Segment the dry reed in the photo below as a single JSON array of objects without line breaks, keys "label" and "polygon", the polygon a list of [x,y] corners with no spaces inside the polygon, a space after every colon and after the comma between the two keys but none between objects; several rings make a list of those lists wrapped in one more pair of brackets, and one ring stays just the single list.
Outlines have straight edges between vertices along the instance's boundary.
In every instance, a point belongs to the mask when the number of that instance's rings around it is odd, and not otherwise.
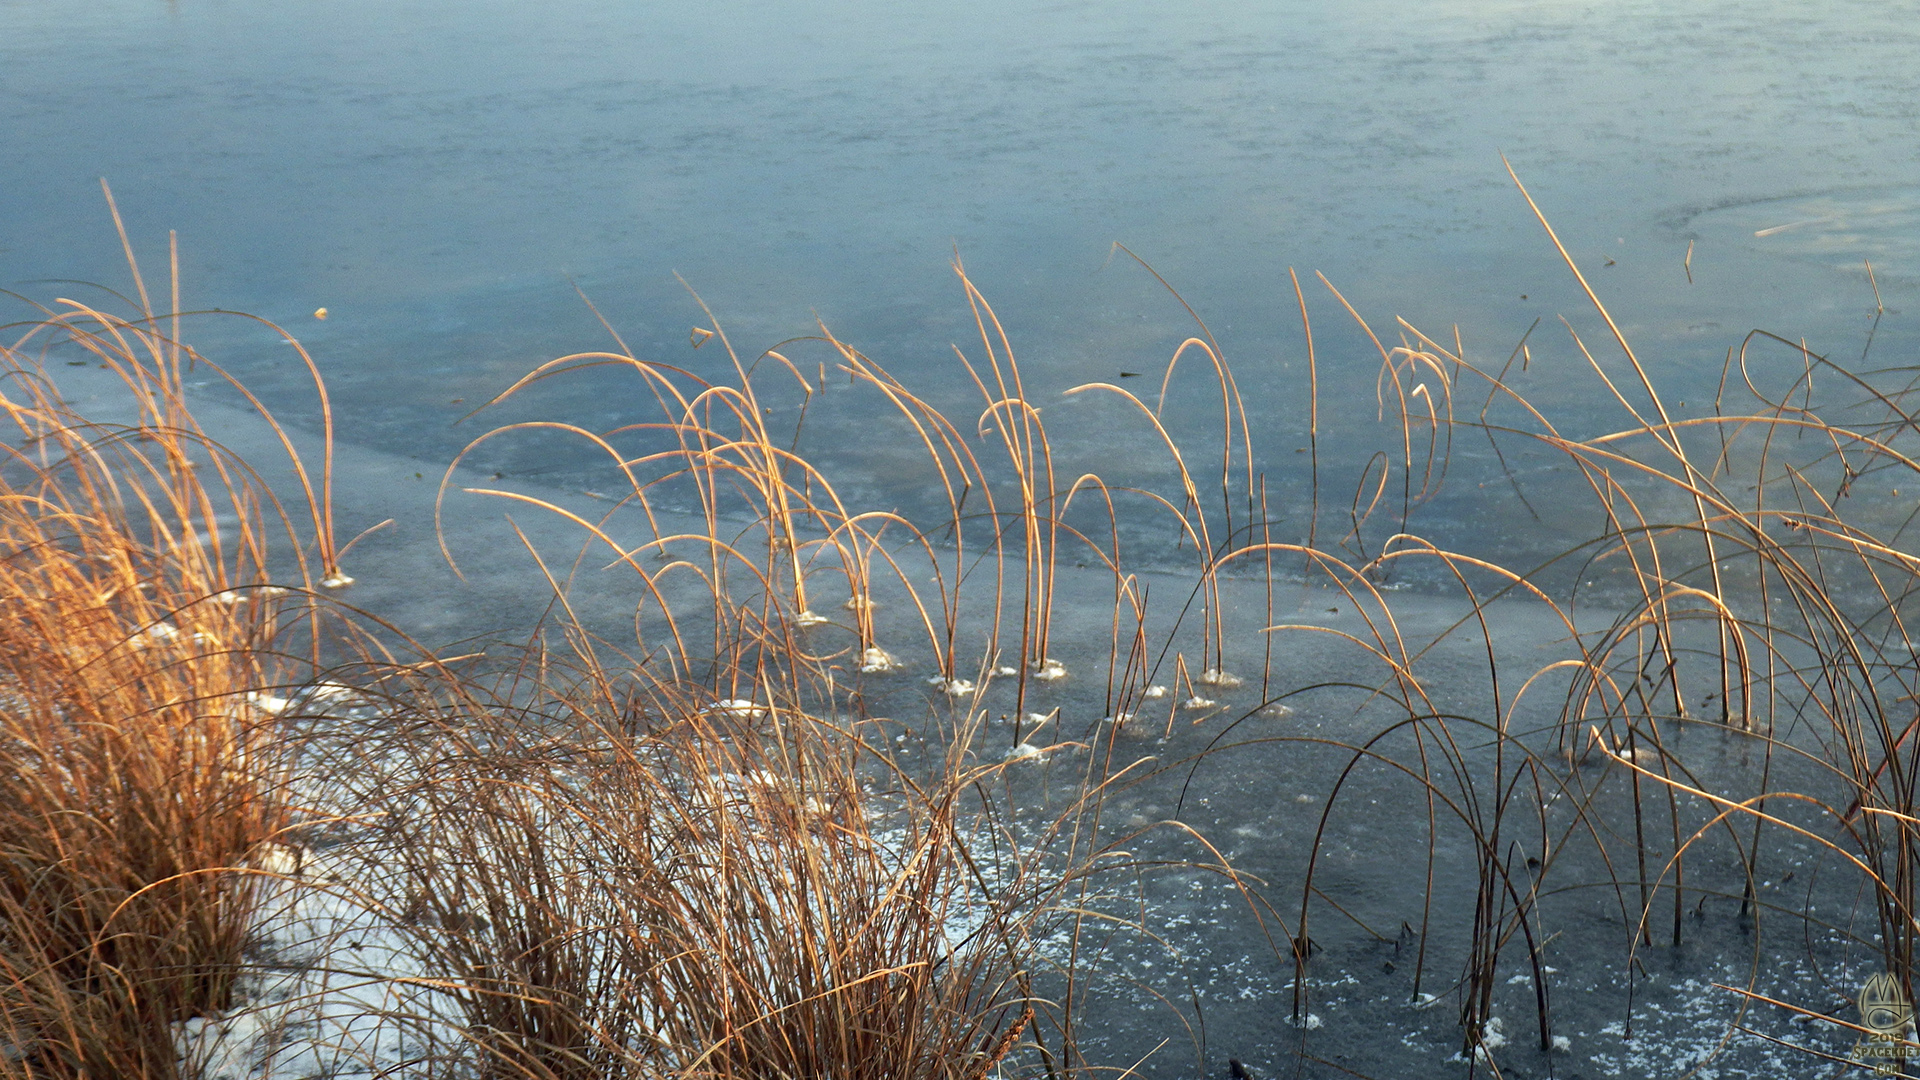
[{"label": "dry reed", "polygon": [[[172,311],[157,315],[127,247],[140,298],[131,316],[63,300],[0,349],[0,400],[9,428],[0,463],[0,1075],[27,1077],[173,1076],[178,1066],[174,1024],[229,1007],[246,955],[263,870],[255,869],[290,823],[285,744],[277,735],[270,694],[301,666],[279,650],[289,611],[270,582],[266,514],[277,510],[265,486],[201,431],[186,408],[183,373],[202,360],[179,342],[177,258]],[[56,357],[124,392],[125,416],[117,423],[89,421],[67,405],[49,371]],[[297,543],[281,565],[282,572],[299,565]]]},{"label": "dry reed", "polygon": [[[1469,1072],[1496,1065],[1502,988],[1523,971],[1543,1055],[1557,1044],[1551,951],[1568,898],[1603,894],[1617,911],[1621,956],[1681,946],[1709,900],[1836,930],[1914,991],[1920,840],[1909,521],[1848,501],[1867,485],[1914,485],[1910,371],[1852,372],[1801,344],[1758,333],[1730,353],[1715,407],[1681,416],[1568,256],[1620,359],[1602,358],[1575,332],[1567,346],[1623,421],[1597,434],[1567,434],[1521,394],[1532,330],[1498,369],[1402,321],[1392,345],[1322,278],[1375,354],[1383,447],[1355,472],[1344,513],[1324,512],[1321,371],[1306,291],[1295,286],[1307,354],[1310,499],[1302,543],[1282,540],[1239,379],[1203,322],[1166,362],[1157,400],[1108,383],[1067,391],[1108,397],[1166,461],[1164,489],[1120,486],[1072,469],[1054,443],[994,311],[956,264],[980,339],[958,359],[977,411],[965,422],[829,331],[744,359],[709,311],[693,341],[722,348],[730,377],[711,381],[624,349],[545,364],[496,398],[588,368],[626,372],[658,415],[608,432],[555,422],[506,426],[467,450],[531,430],[574,436],[618,473],[623,499],[594,521],[524,491],[476,491],[564,515],[633,583],[636,639],[615,645],[570,618],[493,676],[376,665],[365,681],[388,687],[380,725],[334,751],[336,813],[366,822],[360,901],[413,945],[427,1070],[504,1077],[979,1077],[1094,1072],[1075,1036],[1106,927],[1154,935],[1108,888],[1149,863],[1140,826],[1109,820],[1106,801],[1129,784],[1173,786],[1182,866],[1219,872],[1294,975],[1290,1011],[1303,1040],[1329,914],[1380,937],[1338,894],[1321,851],[1363,780],[1404,792],[1426,859],[1402,926],[1417,942],[1406,998],[1452,997]],[[135,1063],[161,1071],[165,1023],[225,1004],[253,894],[235,867],[288,826],[282,758],[245,694],[280,678],[268,606],[213,600],[266,579],[260,492],[197,431],[181,404],[177,334],[79,307],[48,320],[142,391],[140,421],[111,431],[67,415],[17,349],[6,547],[9,781],[22,791],[7,843],[37,845],[5,918],[14,1060]],[[1507,487],[1533,508],[1508,452],[1543,449],[1579,479],[1586,533],[1559,558],[1526,570],[1420,536],[1421,511],[1454,477],[1459,434],[1487,439]],[[1215,762],[1273,744],[1339,755],[1303,865],[1265,884],[1237,873],[1180,810]],[[797,447],[829,365],[891,414],[947,505],[933,522],[858,507]],[[1819,845],[1871,899],[1872,925],[1827,924],[1758,890],[1785,837]],[[1119,519],[1143,512],[1170,523],[1193,566],[1191,596],[1169,617],[1151,606]],[[1060,654],[1063,564],[1089,564],[1111,599],[1104,663]],[[1240,577],[1265,588],[1258,704],[1226,710],[1234,599]],[[1305,694],[1372,726],[1357,738],[1250,726]],[[1335,628],[1276,618],[1275,583],[1296,572],[1353,615]],[[912,725],[876,717],[875,703],[905,700],[891,675],[908,652],[930,655],[938,687]],[[1563,636],[1553,660],[1511,660],[1499,613],[1523,600]],[[1099,689],[1103,721],[1078,728],[1027,706],[1068,673]],[[1168,412],[1177,373],[1218,395],[1217,453],[1188,446],[1193,419]],[[1388,582],[1410,579],[1459,600],[1449,626],[1415,633]],[[1304,638],[1339,642],[1351,671],[1282,679],[1274,652]],[[1704,779],[1684,748],[1699,729],[1747,747],[1752,772]],[[1122,736],[1174,736],[1227,711],[1190,757],[1152,763]],[[1483,657],[1472,685],[1435,686],[1432,658],[1467,648]],[[33,939],[22,895],[72,914],[59,942]],[[217,468],[240,538],[226,540],[199,475]],[[1759,944],[1726,1039],[1746,1030],[1745,1002],[1764,998]],[[993,680],[1013,684],[1006,729],[988,724]],[[326,488],[302,483],[316,531],[329,536]],[[798,398],[793,431],[774,430],[765,402]],[[106,1020],[114,983],[149,989]],[[566,615],[567,580],[542,561]],[[1438,864],[1462,840],[1464,874]]]}]

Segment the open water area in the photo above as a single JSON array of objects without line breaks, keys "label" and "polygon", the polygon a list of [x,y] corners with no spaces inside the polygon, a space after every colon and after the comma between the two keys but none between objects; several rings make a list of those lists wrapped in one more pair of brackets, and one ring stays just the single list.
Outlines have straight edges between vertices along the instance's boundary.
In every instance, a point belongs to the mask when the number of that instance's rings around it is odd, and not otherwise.
[{"label": "open water area", "polygon": [[[1273,541],[1333,546],[1377,452],[1401,454],[1402,427],[1375,399],[1381,356],[1339,297],[1392,349],[1419,333],[1496,373],[1527,342],[1511,384],[1570,438],[1637,426],[1586,364],[1572,333],[1617,377],[1619,349],[1501,164],[1505,154],[1681,419],[1755,407],[1722,385],[1727,358],[1757,328],[1863,371],[1913,366],[1920,331],[1920,17],[1901,3],[1066,3],[342,3],[0,0],[0,285],[31,301],[112,304],[129,277],[97,180],[108,178],[152,289],[164,289],[167,230],[178,230],[184,309],[242,311],[282,324],[312,352],[334,394],[343,536],[394,518],[355,548],[353,601],[434,646],[523,633],[545,610],[545,588],[493,500],[452,494],[445,523],[465,580],[445,570],[431,519],[437,481],[468,442],[501,423],[546,418],[597,431],[659,419],[659,403],[630,374],[601,370],[554,380],[478,417],[467,415],[543,360],[618,348],[718,383],[736,378],[718,342],[692,348],[691,328],[720,326],[746,362],[776,346],[811,383],[757,371],[768,418],[857,511],[893,511],[937,533],[952,511],[916,435],[871,387],[850,386],[822,326],[971,431],[983,399],[958,357],[985,360],[955,256],[1003,324],[1066,484],[1082,474],[1166,494],[1178,480],[1160,436],[1100,382],[1153,398],[1183,340],[1211,335],[1233,368],[1252,446],[1235,471],[1264,483]],[[1299,558],[1244,561],[1223,573],[1217,645],[1201,630],[1192,555],[1163,509],[1122,495],[1115,527],[1150,597],[1148,669],[1109,679],[1114,580],[1086,553],[1062,558],[1051,648],[1065,680],[998,679],[983,614],[960,620],[975,692],[949,695],[898,582],[876,584],[877,632],[903,670],[857,681],[869,714],[899,719],[906,754],[971,708],[989,716],[983,754],[1042,750],[1004,773],[1008,803],[1045,814],[1097,763],[1145,762],[1102,806],[1103,841],[1167,864],[1094,898],[1139,924],[1109,940],[1081,1022],[1089,1054],[1152,1077],[1288,1076],[1747,1077],[1845,1074],[1845,1066],[1780,1044],[1844,1056],[1856,1036],[1740,994],[1741,989],[1847,1019],[1860,981],[1878,969],[1871,899],[1832,850],[1773,831],[1749,883],[1740,852],[1753,824],[1713,825],[1707,802],[1633,790],[1635,774],[1559,721],[1568,678],[1521,684],[1617,617],[1620,579],[1575,563],[1541,576],[1567,616],[1517,595],[1492,605],[1484,634],[1439,564],[1411,560],[1382,586],[1434,713],[1459,720],[1458,762],[1427,774],[1478,822],[1510,791],[1500,862],[1540,881],[1529,932],[1500,946],[1491,1058],[1462,1058],[1461,998],[1484,854],[1465,825],[1404,768],[1350,764],[1357,746],[1403,720],[1406,691],[1366,649],[1383,609],[1330,587]],[[1445,481],[1405,522],[1384,512],[1358,532],[1356,562],[1397,530],[1523,569],[1592,539],[1598,515],[1563,454],[1455,431]],[[1656,724],[1667,755],[1713,793],[1834,792],[1832,774],[1714,724],[1713,675],[1684,668],[1687,719]],[[551,433],[489,441],[468,456],[452,487],[494,485],[598,516],[615,484],[603,454]],[[185,338],[244,380],[312,445],[312,386],[279,336],[243,319],[191,319]],[[1203,357],[1187,351],[1167,390],[1166,429],[1245,527],[1250,483],[1219,484],[1221,394]],[[611,636],[643,601],[628,574],[587,570],[578,610]],[[1869,473],[1850,496],[1860,519],[1898,527],[1917,490]],[[273,449],[209,377],[206,415],[244,451]],[[1751,363],[1769,392],[1807,363],[1779,342],[1758,342]],[[1309,435],[1308,356],[1289,268],[1297,271],[1314,328],[1319,427]],[[1682,898],[1639,890],[1691,832]],[[515,509],[536,546],[563,553],[578,534]],[[1209,664],[1243,679],[1186,710]],[[1379,752],[1405,765],[1434,747],[1391,734]],[[1774,719],[1786,744],[1818,749],[1782,704]],[[1210,869],[1197,833],[1246,878],[1243,890]],[[1488,389],[1462,379],[1454,411],[1477,415]],[[695,503],[661,488],[664,531]],[[1313,863],[1306,946],[1293,944]],[[849,622],[826,586],[815,606]],[[632,510],[609,528],[642,537]]]}]

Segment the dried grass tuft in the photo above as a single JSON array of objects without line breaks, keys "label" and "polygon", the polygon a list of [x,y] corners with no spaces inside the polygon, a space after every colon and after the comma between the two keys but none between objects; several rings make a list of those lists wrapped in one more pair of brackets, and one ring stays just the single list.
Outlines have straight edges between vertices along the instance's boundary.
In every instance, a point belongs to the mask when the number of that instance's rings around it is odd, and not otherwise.
[{"label": "dried grass tuft", "polygon": [[[277,651],[287,613],[269,588],[264,511],[275,507],[260,485],[196,426],[184,402],[182,375],[199,359],[178,342],[179,316],[155,316],[135,268],[141,303],[131,318],[64,300],[0,349],[0,403],[8,430],[0,449],[0,1077],[170,1077],[179,1069],[173,1024],[228,1008],[246,956],[263,871],[249,866],[290,824],[286,751],[274,718],[256,705],[298,665]],[[49,374],[49,357],[61,357],[126,392],[125,414],[118,423],[91,422],[69,407]]]}]

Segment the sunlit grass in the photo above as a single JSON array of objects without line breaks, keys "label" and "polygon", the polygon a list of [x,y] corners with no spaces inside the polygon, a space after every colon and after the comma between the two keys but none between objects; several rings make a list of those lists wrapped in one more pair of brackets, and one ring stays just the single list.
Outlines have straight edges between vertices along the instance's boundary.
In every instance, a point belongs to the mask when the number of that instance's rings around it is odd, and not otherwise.
[{"label": "sunlit grass", "polygon": [[[1570,934],[1602,934],[1621,961],[1689,944],[1707,899],[1724,900],[1756,936],[1763,912],[1839,938],[1913,990],[1920,844],[1914,638],[1904,620],[1919,564],[1905,518],[1860,491],[1918,490],[1910,369],[1851,372],[1790,340],[1756,333],[1730,354],[1715,408],[1682,416],[1592,289],[1606,350],[1574,333],[1565,349],[1598,401],[1575,438],[1459,343],[1401,322],[1383,336],[1326,280],[1323,300],[1292,282],[1309,358],[1316,307],[1354,321],[1376,352],[1381,450],[1342,492],[1324,481],[1317,368],[1299,402],[1311,456],[1271,463],[1224,347],[1198,318],[1148,394],[1107,383],[1070,388],[1167,463],[1162,489],[1114,487],[1051,435],[993,307],[956,264],[979,338],[956,351],[964,414],[829,331],[744,355],[709,310],[689,343],[725,354],[724,379],[616,349],[552,360],[494,399],[585,370],[623,373],[654,415],[610,431],[553,420],[501,427],[469,445],[560,433],[606,463],[618,506],[592,519],[534,491],[442,485],[440,495],[543,508],[576,525],[590,559],[560,563],[528,541],[528,568],[554,585],[557,616],[523,646],[471,663],[394,664],[368,645],[349,676],[372,707],[293,734],[256,693],[313,677],[315,624],[290,618],[266,587],[344,579],[331,533],[330,467],[280,505],[191,420],[173,317],[60,307],[11,348],[0,648],[5,670],[6,1029],[18,1075],[163,1075],[176,1067],[173,1023],[227,1009],[256,931],[260,852],[314,818],[345,827],[331,890],[412,957],[408,973],[340,969],[406,988],[386,1019],[413,1033],[408,1069],[438,1077],[1059,1077],[1134,1067],[1086,1054],[1080,1026],[1096,979],[1138,980],[1110,947],[1115,935],[1180,950],[1149,913],[1141,885],[1159,870],[1208,871],[1251,912],[1252,943],[1294,974],[1284,1011],[1311,1057],[1315,982],[1329,920],[1389,941],[1324,863],[1336,827],[1385,815],[1425,856],[1400,871],[1395,919],[1412,955],[1396,986],[1410,1003],[1449,1002],[1469,1069],[1502,1061],[1501,988],[1526,975],[1540,1053],[1557,1046],[1552,950]],[[1255,881],[1182,814],[1221,764],[1277,746],[1334,758],[1299,865]],[[889,456],[922,455],[945,512],[926,522],[853,503],[839,477],[800,450],[808,405],[832,377],[899,421]],[[1600,523],[1545,567],[1504,568],[1481,549],[1422,536],[1422,508],[1467,468],[1454,457],[1467,442],[1491,444],[1488,486]],[[56,338],[107,365],[134,394],[133,422],[92,424],[62,406],[30,345]],[[1789,842],[1822,848],[1870,915],[1817,915],[1759,887]],[[573,564],[618,568],[636,608],[628,639],[592,634],[568,606]],[[1192,561],[1178,598],[1151,597],[1121,517],[1154,516]],[[1269,503],[1267,469],[1310,469],[1311,512],[1287,524]],[[1307,587],[1339,600],[1337,621],[1281,615],[1275,589]],[[1505,469],[1514,450],[1546,451],[1566,466],[1549,493]],[[266,545],[266,523],[316,540],[320,580]],[[1518,603],[1553,637],[1519,660],[1501,620]],[[1730,1013],[1766,985],[1766,949],[1793,949],[1775,930],[1728,996]],[[1116,821],[1112,800],[1145,789],[1173,804],[1164,819]],[[1407,579],[1451,600],[1445,626],[1408,618]],[[1173,1030],[1198,1043],[1206,1018],[1158,984]],[[1569,897],[1605,895],[1615,923],[1561,922]],[[1206,417],[1169,412],[1175,382],[1206,387]],[[1704,730],[1745,763],[1717,773],[1695,756]],[[1353,721],[1336,736],[1297,723],[1307,701]],[[1091,716],[1043,711],[1059,687],[1077,687]],[[1275,656],[1337,655],[1341,669],[1303,674]],[[1431,673],[1441,655],[1482,657],[1444,682]]]},{"label": "sunlit grass", "polygon": [[[286,522],[264,487],[197,427],[184,402],[182,373],[199,359],[178,343],[178,318],[155,318],[136,265],[140,310],[127,316],[64,300],[0,349],[0,403],[8,426],[0,479],[0,1074],[40,1077],[171,1076],[177,1063],[173,1024],[229,1007],[244,967],[259,886],[292,815],[287,792],[289,745],[277,732],[273,692],[301,667],[283,654],[287,588],[269,585],[268,521]],[[67,406],[47,369],[49,348],[71,365],[103,368],[125,396],[127,414],[115,423],[93,423]],[[299,572],[298,546],[273,569]]]}]

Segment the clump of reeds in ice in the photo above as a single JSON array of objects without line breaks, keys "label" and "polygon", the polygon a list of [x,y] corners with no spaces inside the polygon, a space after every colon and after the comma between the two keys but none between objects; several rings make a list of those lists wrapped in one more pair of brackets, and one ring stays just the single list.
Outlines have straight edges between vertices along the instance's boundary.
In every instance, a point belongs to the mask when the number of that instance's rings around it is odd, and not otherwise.
[{"label": "clump of reeds in ice", "polygon": [[[300,661],[279,645],[289,612],[284,589],[268,585],[267,496],[243,467],[200,430],[185,402],[184,369],[198,360],[178,342],[178,316],[156,316],[136,275],[143,310],[127,317],[64,300],[0,349],[0,410],[8,427],[0,460],[0,843],[0,1075],[170,1078],[179,1068],[174,1026],[228,1008],[246,965],[250,930],[276,842],[292,821],[286,786],[290,758],[277,717],[286,703],[274,693]],[[43,365],[47,348],[80,354],[124,384],[127,412],[108,425],[77,415]],[[298,541],[281,569],[301,573]]]}]

